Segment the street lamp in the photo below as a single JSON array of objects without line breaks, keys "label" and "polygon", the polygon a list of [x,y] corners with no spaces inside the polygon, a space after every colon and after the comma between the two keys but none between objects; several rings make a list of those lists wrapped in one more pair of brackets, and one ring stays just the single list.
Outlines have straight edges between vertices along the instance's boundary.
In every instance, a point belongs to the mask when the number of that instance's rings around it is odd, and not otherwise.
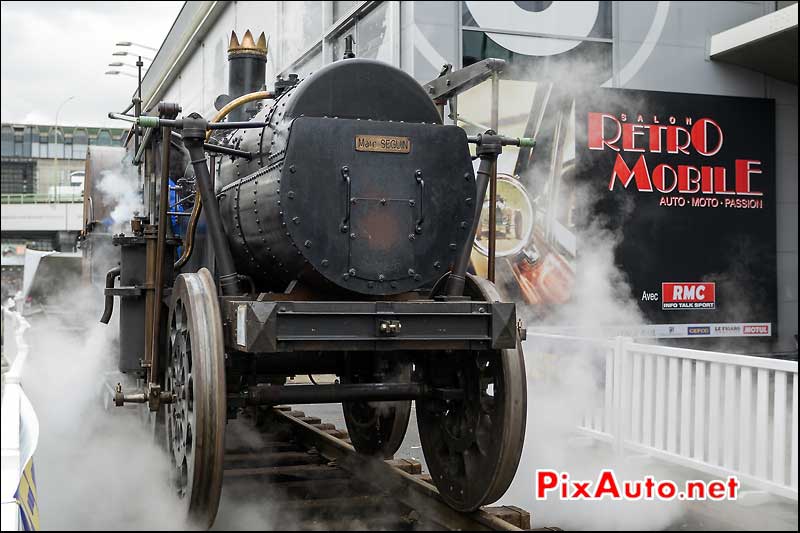
[{"label": "street lamp", "polygon": [[123,75],[128,76],[133,78],[137,78],[137,76],[129,73],[127,72],[116,70],[110,70],[105,72],[106,75]]},{"label": "street lamp", "polygon": [[144,60],[153,61],[153,59],[149,57],[143,56],[129,52],[125,51],[115,51],[111,54],[114,56],[137,56]]},{"label": "street lamp", "polygon": [[133,68],[138,68],[137,65],[129,63],[123,62],[112,62],[108,64],[108,66],[113,67],[121,67],[125,66]]},{"label": "street lamp", "polygon": [[[55,115],[54,134],[55,144],[57,145],[59,129],[58,125],[59,121],[59,116],[62,109],[65,104],[77,97],[71,96],[62,101],[58,107]],[[63,184],[63,177],[61,174],[58,163],[58,153],[56,148],[54,145],[54,165],[58,179],[59,179],[59,185]]]},{"label": "street lamp", "polygon": [[134,46],[149,50],[156,52],[157,52],[157,49],[152,47],[132,42],[128,41],[122,41],[116,43],[116,46],[124,46],[122,47]]}]

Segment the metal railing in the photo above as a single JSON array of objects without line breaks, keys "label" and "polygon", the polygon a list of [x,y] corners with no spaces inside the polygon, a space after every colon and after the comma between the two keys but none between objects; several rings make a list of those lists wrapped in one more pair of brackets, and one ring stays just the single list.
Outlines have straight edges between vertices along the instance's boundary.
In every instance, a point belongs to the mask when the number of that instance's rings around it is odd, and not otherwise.
[{"label": "metal railing", "polygon": [[593,352],[601,363],[598,367],[599,388],[595,403],[578,422],[580,432],[611,443],[619,454],[626,451],[646,454],[716,476],[736,475],[744,485],[795,500],[798,500],[798,362],[637,343],[626,337],[604,340],[529,333],[528,340],[548,345],[550,353],[568,350]]},{"label": "metal railing", "polygon": [[14,353],[9,369],[2,376],[4,388],[2,399],[2,409],[0,440],[2,447],[2,462],[0,470],[2,477],[2,508],[0,516],[3,531],[38,529],[38,511],[33,476],[33,455],[37,445],[39,430],[38,420],[31,404],[24,392],[21,383],[23,373],[29,350],[25,335],[30,324],[17,312],[12,312],[3,307],[2,313],[4,341],[3,352],[4,356],[9,357]]},{"label": "metal railing", "polygon": [[53,193],[33,193],[25,194],[21,193],[9,194],[4,194],[0,195],[0,204],[42,204],[65,203],[83,203],[83,194],[76,192],[55,192]]}]

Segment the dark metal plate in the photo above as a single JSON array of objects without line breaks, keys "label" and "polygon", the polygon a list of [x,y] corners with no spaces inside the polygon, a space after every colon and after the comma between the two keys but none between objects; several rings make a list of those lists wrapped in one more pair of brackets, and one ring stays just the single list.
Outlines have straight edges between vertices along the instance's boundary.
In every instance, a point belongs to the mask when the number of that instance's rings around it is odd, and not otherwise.
[{"label": "dark metal plate", "polygon": [[[309,117],[300,117],[293,122],[281,179],[280,194],[286,231],[301,255],[323,276],[340,287],[362,294],[381,295],[408,292],[433,281],[446,272],[465,240],[474,215],[475,180],[464,131],[454,126]],[[368,137],[408,139],[407,151],[358,151],[356,138]]]}]

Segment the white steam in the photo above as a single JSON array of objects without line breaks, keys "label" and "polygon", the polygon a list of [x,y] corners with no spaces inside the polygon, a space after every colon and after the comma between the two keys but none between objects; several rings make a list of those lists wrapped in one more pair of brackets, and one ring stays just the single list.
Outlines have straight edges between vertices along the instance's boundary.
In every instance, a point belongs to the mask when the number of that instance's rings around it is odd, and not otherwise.
[{"label": "white steam", "polygon": [[[532,512],[533,527],[555,526],[570,530],[615,530],[638,529],[656,530],[667,528],[681,518],[684,511],[681,502],[639,501],[614,501],[608,498],[597,501],[566,501],[551,492],[545,500],[535,500],[535,471],[541,468],[567,473],[573,480],[595,481],[603,469],[613,469],[619,480],[642,480],[649,474],[660,480],[676,479],[677,474],[664,465],[615,455],[610,445],[579,435],[577,429],[584,415],[601,411],[603,404],[603,381],[605,377],[605,351],[588,343],[551,342],[532,336],[523,343],[528,384],[528,408],[525,446],[515,481],[500,503],[516,505]],[[614,251],[619,237],[609,231],[593,227],[579,234],[580,251],[576,260],[575,281],[570,302],[559,307],[548,321],[548,326],[565,326],[575,336],[603,339],[607,327],[622,324],[636,326],[644,322],[624,276],[614,263]],[[537,322],[527,321],[528,329],[537,327]],[[524,304],[519,311],[525,316]]]},{"label": "white steam", "polygon": [[42,526],[46,529],[142,529],[184,528],[177,512],[179,502],[168,484],[170,466],[167,457],[159,448],[141,416],[141,409],[104,407],[103,380],[116,366],[114,341],[117,335],[116,324],[102,325],[93,313],[91,302],[96,296],[85,289],[63,293],[54,307],[65,310],[63,315],[32,319],[33,327],[27,332],[32,345],[31,354],[25,368],[24,387],[39,417],[41,430],[39,444],[34,458]]},{"label": "white steam", "polygon": [[111,221],[110,229],[112,233],[118,233],[130,228],[130,221],[133,216],[142,212],[143,208],[140,189],[138,185],[139,181],[135,169],[132,165],[125,165],[118,170],[105,170],[96,186],[102,195],[103,203],[107,206],[112,206],[109,214]]}]

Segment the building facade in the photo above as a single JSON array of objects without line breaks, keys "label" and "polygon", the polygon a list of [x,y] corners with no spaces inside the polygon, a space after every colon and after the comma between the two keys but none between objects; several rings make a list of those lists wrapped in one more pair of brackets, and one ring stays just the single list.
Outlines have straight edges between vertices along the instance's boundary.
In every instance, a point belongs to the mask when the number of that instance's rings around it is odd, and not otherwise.
[{"label": "building facade", "polygon": [[[2,136],[0,148],[0,187],[2,191],[3,226],[0,240],[4,261],[14,261],[14,257],[21,256],[26,248],[47,251],[74,251],[78,231],[69,220],[81,211],[83,181],[87,148],[92,145],[119,145],[127,131],[123,129],[2,123],[0,130]],[[44,222],[43,215],[47,216],[58,223]],[[19,222],[41,220],[39,224]],[[53,212],[62,213],[62,216],[53,216]]]},{"label": "building facade", "polygon": [[[248,29],[269,36],[267,84],[293,73],[303,77],[342,57],[346,37],[353,36],[356,56],[381,60],[405,70],[422,84],[435,78],[447,63],[457,69],[492,56],[509,62],[499,85],[499,129],[519,136],[533,128],[559,128],[561,138],[573,139],[559,149],[558,179],[548,178],[537,194],[524,193],[537,185],[518,178],[521,152],[504,153],[499,170],[510,176],[500,216],[511,234],[541,231],[541,244],[509,248],[534,264],[548,243],[565,255],[575,255],[576,240],[570,229],[578,212],[569,171],[574,167],[576,127],[574,105],[550,114],[558,93],[549,88],[572,86],[584,91],[600,88],[624,89],[772,100],[774,107],[774,139],[767,149],[774,150],[774,231],[767,230],[776,243],[769,255],[776,281],[765,305],[775,310],[772,351],[796,351],[797,345],[797,7],[796,2],[482,2],[478,1],[422,2],[301,1],[295,2],[186,2],[143,80],[144,109],[154,109],[159,101],[178,101],[185,110],[213,117],[215,97],[227,91],[227,49],[232,29],[241,35]],[[448,108],[449,120],[476,132],[490,123],[491,86],[484,83],[459,97],[457,109]],[[522,232],[515,228],[519,210],[528,210],[530,221]],[[519,267],[507,275],[519,277]],[[552,208],[540,208],[545,199]]]},{"label": "building facade", "polygon": [[77,182],[73,178],[70,182],[70,177],[74,172],[83,172],[88,146],[93,145],[107,146],[120,145],[126,132],[124,129],[2,123],[0,151],[2,166],[2,179],[0,185],[3,194],[37,194],[44,195],[50,193],[52,187],[68,187]]}]

